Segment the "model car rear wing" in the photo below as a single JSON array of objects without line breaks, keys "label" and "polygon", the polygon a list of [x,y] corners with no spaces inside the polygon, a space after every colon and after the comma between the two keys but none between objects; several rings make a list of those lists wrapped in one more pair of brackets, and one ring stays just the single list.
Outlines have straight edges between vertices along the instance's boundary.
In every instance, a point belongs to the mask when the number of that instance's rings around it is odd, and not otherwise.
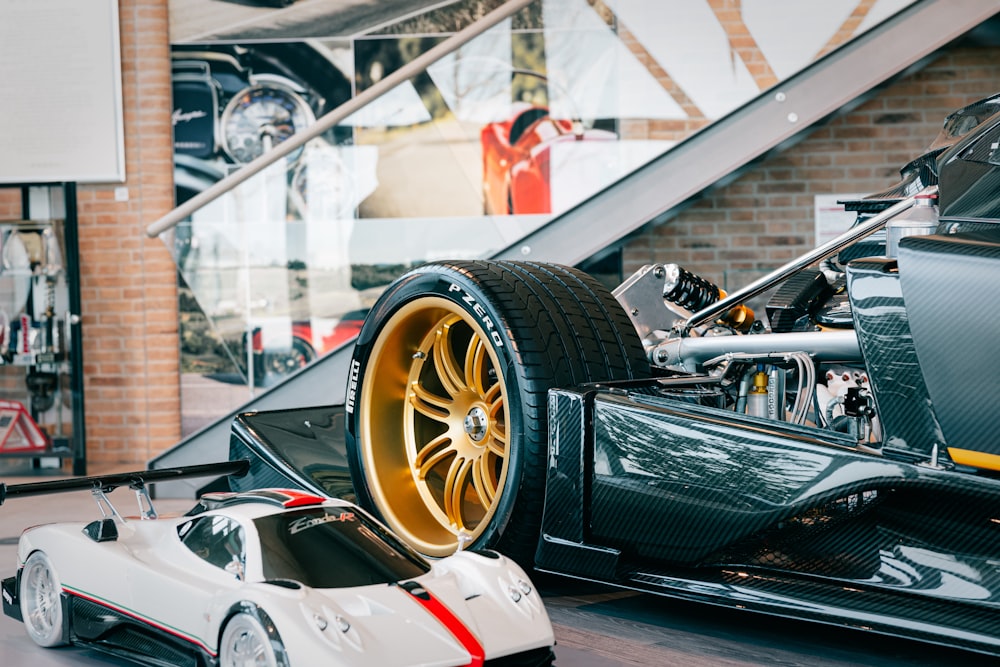
[{"label": "model car rear wing", "polygon": [[86,490],[90,490],[98,499],[99,505],[106,494],[121,486],[127,486],[143,496],[147,504],[147,509],[143,511],[145,519],[156,517],[150,505],[147,484],[158,482],[201,477],[243,476],[249,469],[249,460],[238,460],[225,462],[161,469],[146,470],[76,478],[10,485],[0,483],[0,506],[4,503],[8,497],[21,496],[32,496],[53,493]]}]

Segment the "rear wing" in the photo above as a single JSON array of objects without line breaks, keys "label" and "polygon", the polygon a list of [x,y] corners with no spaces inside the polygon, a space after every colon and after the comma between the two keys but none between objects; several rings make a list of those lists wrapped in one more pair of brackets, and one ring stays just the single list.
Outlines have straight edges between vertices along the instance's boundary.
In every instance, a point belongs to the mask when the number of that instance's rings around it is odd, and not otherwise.
[{"label": "rear wing", "polygon": [[202,477],[243,476],[249,469],[249,461],[245,460],[232,461],[164,469],[143,470],[139,471],[10,485],[0,483],[0,506],[4,503],[8,497],[23,496],[33,496],[61,492],[88,490],[98,494],[106,494],[121,486],[126,486],[137,491],[145,491],[147,484],[164,481]]}]

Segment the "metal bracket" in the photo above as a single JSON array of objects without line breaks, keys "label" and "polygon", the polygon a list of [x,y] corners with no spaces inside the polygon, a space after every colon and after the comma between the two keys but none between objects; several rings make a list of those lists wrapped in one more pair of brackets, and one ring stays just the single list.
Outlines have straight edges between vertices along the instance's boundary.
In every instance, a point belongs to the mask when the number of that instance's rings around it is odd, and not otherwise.
[{"label": "metal bracket", "polygon": [[91,493],[97,503],[102,515],[105,519],[110,518],[114,519],[123,524],[127,522],[110,501],[103,487],[95,486],[91,491]]},{"label": "metal bracket", "polygon": [[153,506],[148,490],[143,482],[139,481],[130,485],[130,488],[135,491],[136,496],[139,507],[140,518],[143,520],[155,520],[158,516]]}]

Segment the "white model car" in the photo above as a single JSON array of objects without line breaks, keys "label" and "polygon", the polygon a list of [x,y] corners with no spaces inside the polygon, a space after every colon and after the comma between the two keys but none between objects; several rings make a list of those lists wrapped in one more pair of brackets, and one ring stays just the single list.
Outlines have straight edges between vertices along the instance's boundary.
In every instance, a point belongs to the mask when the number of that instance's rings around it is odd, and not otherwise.
[{"label": "white model car", "polygon": [[[58,523],[29,528],[19,539],[17,576],[2,580],[4,614],[22,620],[30,637],[40,646],[83,645],[151,665],[373,666],[432,665],[536,666],[552,664],[554,636],[543,602],[522,568],[497,552],[462,552],[434,561],[425,560],[358,507],[346,501],[280,489],[205,494],[193,509],[181,517],[157,518],[145,490],[149,471],[100,478],[0,487],[0,504],[7,496],[91,487],[106,517],[91,523]],[[140,495],[141,520],[125,520],[111,505],[104,492],[127,483]]]}]

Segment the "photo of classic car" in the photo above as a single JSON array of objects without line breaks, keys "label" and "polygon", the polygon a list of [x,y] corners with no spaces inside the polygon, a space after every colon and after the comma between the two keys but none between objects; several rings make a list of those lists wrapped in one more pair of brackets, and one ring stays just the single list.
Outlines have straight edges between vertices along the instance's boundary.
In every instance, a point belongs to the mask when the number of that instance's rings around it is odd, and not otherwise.
[{"label": "photo of classic car", "polygon": [[[383,292],[363,325],[350,362],[345,405],[329,407],[331,425],[344,421],[342,455],[357,502],[383,520],[395,534],[427,557],[444,557],[461,544],[496,549],[528,568],[667,596],[825,623],[1000,655],[1000,573],[996,566],[1000,518],[1000,451],[993,420],[1000,366],[986,304],[1000,289],[1000,96],[993,96],[952,113],[927,152],[901,168],[901,180],[886,190],[845,204],[858,218],[847,232],[732,294],[672,263],[642,267],[613,291],[574,267],[512,260],[440,261],[412,269]],[[263,430],[235,423],[232,457],[251,455],[251,474],[235,484],[277,481],[317,493],[343,482],[336,458],[309,433],[293,436],[293,411]]]},{"label": "photo of classic car", "polygon": [[551,118],[547,108],[523,103],[514,104],[510,116],[503,121],[486,124],[480,133],[483,168],[482,184],[483,190],[484,212],[489,215],[552,213],[550,173],[552,151],[557,144],[580,141],[617,141],[617,136],[612,132],[596,128],[586,128],[581,121]]},{"label": "photo of classic car", "polygon": [[[42,648],[70,644],[92,648],[147,665],[295,666],[322,665],[547,665],[552,662],[553,631],[543,604],[530,579],[516,563],[493,551],[462,551],[432,562],[417,554],[361,509],[342,500],[286,489],[205,493],[188,513],[174,517],[156,517],[144,485],[163,479],[245,472],[246,462],[236,462],[0,487],[0,498],[91,488],[106,517],[89,523],[55,523],[28,528],[19,539],[17,574],[2,581],[4,614],[22,621],[30,638]],[[106,494],[118,486],[130,486],[140,494],[141,517],[124,519],[111,504]]]}]

